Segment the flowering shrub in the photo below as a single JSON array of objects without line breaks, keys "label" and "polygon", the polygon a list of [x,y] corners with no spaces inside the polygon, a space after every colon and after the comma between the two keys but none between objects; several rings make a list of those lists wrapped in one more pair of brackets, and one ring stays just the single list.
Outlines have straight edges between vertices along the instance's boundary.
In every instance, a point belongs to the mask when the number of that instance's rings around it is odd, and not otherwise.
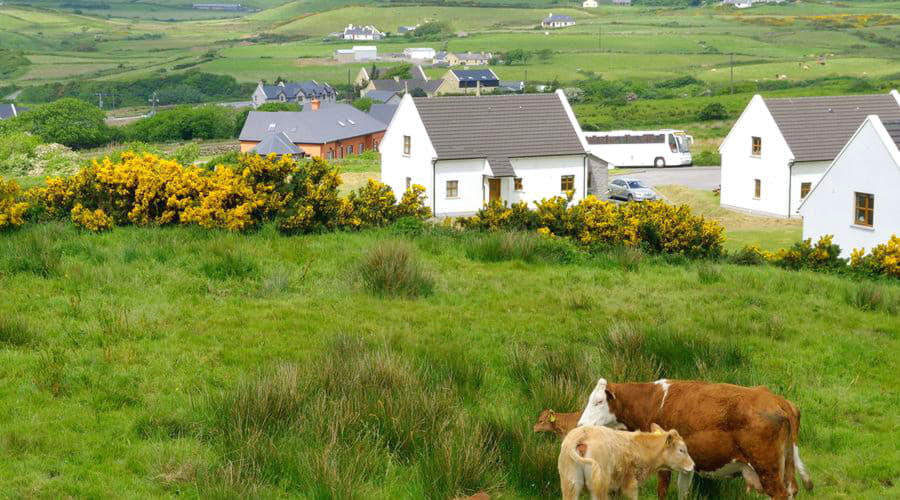
[{"label": "flowering shrub", "polygon": [[5,181],[0,177],[0,230],[4,230],[18,227],[24,224],[24,215],[30,204],[21,200],[21,190],[18,184],[14,181]]},{"label": "flowering shrub", "polygon": [[766,254],[767,260],[781,267],[792,269],[837,269],[846,266],[846,260],[840,258],[841,248],[832,242],[833,235],[824,235],[813,246],[810,238],[797,243],[787,249],[781,249],[773,254]]},{"label": "flowering shrub", "polygon": [[537,230],[543,235],[569,237],[585,245],[615,245],[642,246],[653,251],[706,257],[721,255],[723,239],[723,228],[718,223],[693,215],[688,205],[674,206],[659,202],[615,204],[589,196],[573,206],[569,197],[555,197],[537,202],[535,211],[529,210],[523,202],[508,206],[495,202],[488,205],[473,216],[459,221],[463,227],[482,229],[520,229]]},{"label": "flowering shrub", "polygon": [[898,278],[900,278],[900,238],[896,235],[892,235],[888,242],[876,246],[872,248],[870,253],[866,254],[864,249],[854,249],[851,254],[850,265],[852,269],[868,274],[875,275],[883,275]]},{"label": "flowering shrub", "polygon": [[341,179],[336,169],[320,158],[316,158],[301,168],[295,169],[283,187],[284,194],[282,211],[278,214],[277,223],[279,231],[285,234],[316,233],[334,230],[348,225],[352,215],[352,206],[348,200],[339,196],[337,189],[341,183]]},{"label": "flowering shrub", "polygon": [[86,209],[80,204],[76,204],[71,211],[71,218],[74,224],[80,228],[94,232],[100,232],[112,229],[114,224],[112,219],[101,209],[92,210]]}]

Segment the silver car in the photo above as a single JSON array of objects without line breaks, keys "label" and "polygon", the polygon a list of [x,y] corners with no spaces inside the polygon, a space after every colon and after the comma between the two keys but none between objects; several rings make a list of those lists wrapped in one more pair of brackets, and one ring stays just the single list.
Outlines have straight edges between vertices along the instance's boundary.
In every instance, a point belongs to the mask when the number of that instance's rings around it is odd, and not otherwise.
[{"label": "silver car", "polygon": [[609,197],[630,201],[650,201],[659,199],[658,194],[641,180],[630,178],[618,177],[609,182]]}]

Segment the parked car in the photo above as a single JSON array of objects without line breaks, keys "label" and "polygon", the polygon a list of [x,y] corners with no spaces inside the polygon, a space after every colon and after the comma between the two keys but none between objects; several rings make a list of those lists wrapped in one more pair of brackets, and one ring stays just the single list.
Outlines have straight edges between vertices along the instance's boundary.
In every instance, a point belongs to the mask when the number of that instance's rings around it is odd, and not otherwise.
[{"label": "parked car", "polygon": [[636,179],[619,177],[612,180],[609,184],[609,197],[630,201],[651,201],[659,198],[658,194],[650,187],[646,185],[643,181]]}]

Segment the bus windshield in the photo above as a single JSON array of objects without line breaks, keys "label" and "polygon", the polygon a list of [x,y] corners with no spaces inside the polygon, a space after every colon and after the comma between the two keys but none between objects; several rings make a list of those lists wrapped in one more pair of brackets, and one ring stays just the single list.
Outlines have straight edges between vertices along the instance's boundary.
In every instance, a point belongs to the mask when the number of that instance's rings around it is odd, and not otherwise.
[{"label": "bus windshield", "polygon": [[685,153],[690,151],[690,143],[688,137],[681,135],[676,136],[679,151]]}]

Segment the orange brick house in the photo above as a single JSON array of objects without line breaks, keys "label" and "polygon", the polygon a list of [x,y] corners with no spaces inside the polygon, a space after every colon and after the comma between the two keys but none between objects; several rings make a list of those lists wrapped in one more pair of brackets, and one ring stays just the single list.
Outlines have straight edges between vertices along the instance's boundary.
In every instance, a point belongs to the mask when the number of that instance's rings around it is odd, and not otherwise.
[{"label": "orange brick house", "polygon": [[386,124],[347,104],[333,104],[322,106],[315,100],[310,103],[307,110],[299,112],[250,112],[239,137],[241,152],[250,152],[269,135],[284,133],[306,156],[336,159],[357,155],[363,152],[377,148],[386,128]]}]

